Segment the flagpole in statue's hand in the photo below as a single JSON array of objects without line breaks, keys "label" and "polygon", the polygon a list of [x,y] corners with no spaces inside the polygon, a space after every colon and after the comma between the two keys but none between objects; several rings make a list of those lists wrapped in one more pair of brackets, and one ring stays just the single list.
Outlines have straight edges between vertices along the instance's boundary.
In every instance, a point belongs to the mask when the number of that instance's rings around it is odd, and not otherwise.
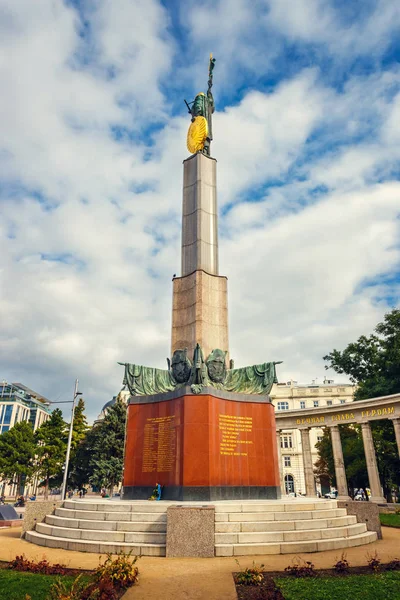
[{"label": "flagpole in statue's hand", "polygon": [[213,71],[215,64],[216,60],[217,59],[213,58],[212,53],[210,53],[209,70],[208,90],[209,93],[213,84]]}]

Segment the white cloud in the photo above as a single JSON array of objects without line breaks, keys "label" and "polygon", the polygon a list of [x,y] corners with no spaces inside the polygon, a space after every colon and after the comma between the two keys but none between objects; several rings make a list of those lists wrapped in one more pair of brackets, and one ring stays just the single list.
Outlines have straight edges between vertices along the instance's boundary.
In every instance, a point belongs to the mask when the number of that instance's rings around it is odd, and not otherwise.
[{"label": "white cloud", "polygon": [[[92,419],[120,385],[123,370],[115,362],[128,361],[163,367],[170,346],[171,277],[179,268],[181,189],[187,116],[171,116],[176,82],[190,80],[193,87],[205,84],[204,48],[209,42],[218,59],[215,93],[228,97],[238,80],[235,70],[246,72],[247,86],[215,115],[213,153],[218,160],[219,199],[226,212],[221,220],[221,273],[229,275],[231,351],[237,365],[282,359],[281,376],[305,380],[323,375],[322,355],[370,331],[388,307],[386,296],[398,297],[398,284],[385,282],[384,274],[394,274],[398,263],[399,184],[389,180],[398,159],[398,70],[350,77],[341,90],[332,88],[317,66],[282,75],[278,85],[258,87],[258,75],[268,77],[269,67],[282,49],[266,36],[273,20],[283,36],[332,42],[329,25],[344,29],[334,11],[317,2],[307,3],[306,12],[284,11],[275,3],[253,5],[240,1],[185,6],[183,15],[190,50],[189,67],[176,61],[179,39],[172,37],[171,16],[157,1],[85,2],[86,38],[81,38],[82,22],[74,9],[60,1],[12,2],[0,0],[2,32],[0,68],[4,92],[0,99],[2,140],[0,146],[0,262],[1,376],[23,382],[51,398],[71,394],[74,378],[79,377]],[[375,39],[391,28],[383,15]],[[384,2],[384,15],[390,14],[390,6]]]}]

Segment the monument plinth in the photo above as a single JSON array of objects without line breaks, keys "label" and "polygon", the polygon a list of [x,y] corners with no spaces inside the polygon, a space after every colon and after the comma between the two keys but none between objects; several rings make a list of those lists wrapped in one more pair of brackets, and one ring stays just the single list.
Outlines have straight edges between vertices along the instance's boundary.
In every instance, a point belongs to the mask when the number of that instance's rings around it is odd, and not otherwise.
[{"label": "monument plinth", "polygon": [[173,500],[275,499],[280,497],[280,485],[274,409],[268,394],[276,380],[275,361],[236,369],[229,358],[227,278],[219,275],[216,160],[210,156],[214,102],[211,90],[215,60],[211,58],[207,94],[199,93],[193,102],[186,103],[192,118],[188,134],[188,148],[192,155],[184,161],[182,219],[181,276],[173,279],[171,354],[167,370],[126,363],[124,382],[131,394],[127,418],[123,494],[124,499],[145,499],[150,497],[157,482],[163,486],[162,498]]},{"label": "monument plinth", "polygon": [[280,490],[274,409],[269,400],[260,396],[258,400],[251,396],[219,391],[212,388],[206,388],[197,396],[184,388],[171,394],[167,400],[160,395],[146,398],[144,405],[141,399],[130,401],[128,413],[124,489],[124,499],[141,499],[150,497],[156,481],[163,483],[163,499],[176,500],[267,499],[277,499]]}]

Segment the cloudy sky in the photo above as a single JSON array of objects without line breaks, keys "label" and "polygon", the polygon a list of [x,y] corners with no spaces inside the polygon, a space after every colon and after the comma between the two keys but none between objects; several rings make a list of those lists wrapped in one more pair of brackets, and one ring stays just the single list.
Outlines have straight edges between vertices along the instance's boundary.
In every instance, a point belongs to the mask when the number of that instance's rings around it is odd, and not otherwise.
[{"label": "cloudy sky", "polygon": [[170,345],[172,275],[179,272],[182,162],[188,155],[185,141],[189,119],[183,102],[206,88],[209,51],[217,58],[214,74],[215,119],[212,153],[217,159],[220,220],[220,271],[229,277],[230,351],[237,366],[283,359],[278,377],[306,382],[325,376],[323,355],[369,332],[399,300],[400,126],[399,3],[392,0],[184,0],[0,0],[0,379],[22,382],[52,399],[68,400],[78,376],[91,419],[120,388],[123,372],[117,361],[165,367]]}]

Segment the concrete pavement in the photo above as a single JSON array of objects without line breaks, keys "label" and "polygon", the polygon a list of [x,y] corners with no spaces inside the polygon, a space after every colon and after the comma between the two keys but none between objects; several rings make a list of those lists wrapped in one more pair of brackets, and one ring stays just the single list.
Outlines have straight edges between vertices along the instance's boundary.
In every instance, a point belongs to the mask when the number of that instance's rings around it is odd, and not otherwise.
[{"label": "concrete pavement", "polygon": [[[201,559],[160,558],[142,557],[138,563],[140,573],[139,584],[126,592],[124,600],[201,600],[236,600],[235,588],[233,583],[232,572],[239,569],[234,557]],[[0,529],[0,560],[9,561],[17,555],[23,554],[29,559],[39,560],[45,558],[53,563],[61,563],[71,568],[92,569],[98,566],[100,557],[96,554],[75,552],[36,546],[20,539],[21,529]],[[366,564],[368,556],[377,552],[382,562],[387,562],[395,557],[400,559],[400,529],[383,527],[383,539],[366,546],[349,548],[344,552],[351,566],[360,566]],[[296,555],[291,554],[277,555],[239,557],[240,568],[251,566],[254,560],[257,564],[264,563],[266,572],[282,570],[299,556],[314,563],[316,568],[331,568],[341,554],[340,550],[322,552]]]}]

